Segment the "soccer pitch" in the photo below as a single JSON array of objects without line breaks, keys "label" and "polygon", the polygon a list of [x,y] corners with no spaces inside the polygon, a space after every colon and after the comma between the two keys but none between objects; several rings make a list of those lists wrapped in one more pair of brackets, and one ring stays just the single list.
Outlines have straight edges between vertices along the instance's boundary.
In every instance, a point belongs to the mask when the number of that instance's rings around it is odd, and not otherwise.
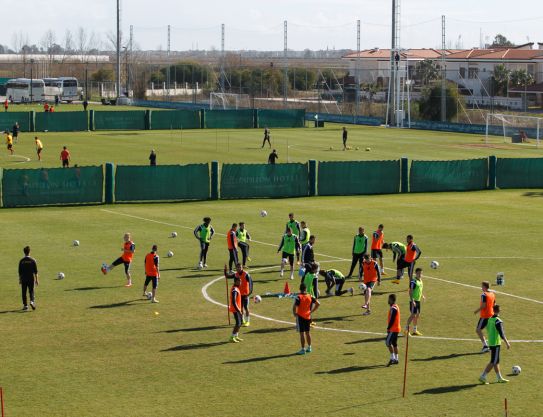
[{"label": "soccer pitch", "polygon": [[[507,397],[511,416],[540,416],[543,412],[540,401],[543,335],[536,320],[543,307],[543,284],[537,279],[543,260],[538,244],[543,224],[541,193],[536,190],[503,191],[192,202],[175,204],[125,204],[105,206],[2,209],[0,219],[2,252],[0,259],[7,271],[0,297],[0,327],[2,331],[0,385],[4,390],[7,417],[28,414],[43,416],[232,416],[246,413],[267,416],[289,416],[309,412],[315,415],[492,416],[503,414],[503,401]],[[264,296],[282,291],[286,281],[294,291],[300,280],[280,278],[277,248],[290,211],[306,222],[317,237],[315,252],[323,267],[348,272],[353,238],[361,224],[369,236],[379,223],[385,224],[385,241],[405,241],[406,234],[413,234],[423,253],[417,265],[424,269],[425,296],[419,328],[424,337],[410,338],[406,398],[402,398],[405,337],[399,340],[400,366],[386,367],[389,355],[384,343],[388,293],[397,293],[403,327],[408,316],[407,282],[392,285],[393,267],[390,251],[385,258],[388,275],[374,294],[372,316],[362,317],[363,296],[322,297],[313,332],[313,353],[298,357],[299,340],[293,326],[292,299]],[[206,162],[266,162],[268,150],[261,150],[261,130],[39,133],[45,144],[43,165],[34,160],[32,134],[24,132],[14,152],[32,160],[19,163],[3,154],[1,168],[57,167],[62,144],[70,148],[74,164],[87,165],[111,162],[118,164],[146,164],[149,151],[156,148],[159,164]],[[349,151],[341,151],[340,125],[321,129],[272,129],[272,143],[283,161],[297,162],[309,159],[327,160],[390,159],[405,156],[414,159],[541,156],[541,150],[504,144],[498,137],[491,148],[482,147],[479,136],[363,127],[349,127]],[[241,329],[242,343],[231,344],[225,304],[226,295],[222,269],[228,257],[224,235],[233,222],[245,221],[252,238],[250,272],[255,282],[254,294],[264,295],[262,304],[252,305],[253,317],[250,327]],[[512,350],[502,352],[502,372],[511,383],[482,386],[476,381],[488,360],[475,333],[481,280],[495,281],[497,272],[505,272],[505,287],[494,286]],[[16,267],[27,243],[38,262],[40,277],[35,312],[22,312]],[[132,268],[134,286],[126,289],[122,266],[103,276],[99,265],[119,257],[123,232],[131,232],[137,248]],[[143,259],[153,244],[158,244],[162,274],[155,305],[141,297],[144,278]],[[217,233],[211,243],[207,270],[197,271],[199,247],[191,232],[208,214]],[[513,364],[522,366],[522,375],[508,377]],[[440,269],[430,270],[430,260],[440,261]],[[263,208],[269,213],[264,219],[259,214]],[[65,280],[55,279],[62,270]],[[164,256],[171,249],[173,258]]]}]

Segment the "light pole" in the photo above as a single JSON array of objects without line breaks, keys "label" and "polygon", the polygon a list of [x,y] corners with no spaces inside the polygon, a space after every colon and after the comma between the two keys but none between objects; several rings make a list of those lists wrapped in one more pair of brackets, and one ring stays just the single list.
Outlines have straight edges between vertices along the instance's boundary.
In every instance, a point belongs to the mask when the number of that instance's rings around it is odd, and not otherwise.
[{"label": "light pole", "polygon": [[33,69],[34,59],[31,59],[30,61],[31,65],[30,70],[30,102],[33,102]]},{"label": "light pole", "polygon": [[86,61],[85,72],[85,99],[88,103],[89,98],[88,83],[88,67],[89,63],[90,62]]},{"label": "light pole", "polygon": [[128,47],[126,46],[124,47],[123,47],[125,55],[125,70],[126,74],[125,79],[125,91],[126,97],[129,97],[129,74],[128,55]]}]

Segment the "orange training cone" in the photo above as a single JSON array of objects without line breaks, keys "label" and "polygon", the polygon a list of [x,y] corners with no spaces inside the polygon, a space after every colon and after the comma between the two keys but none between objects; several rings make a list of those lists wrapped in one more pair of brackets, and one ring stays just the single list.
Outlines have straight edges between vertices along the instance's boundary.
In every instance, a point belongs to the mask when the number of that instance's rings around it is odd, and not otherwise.
[{"label": "orange training cone", "polygon": [[285,283],[284,290],[284,294],[290,294],[290,290],[289,286],[288,281]]}]

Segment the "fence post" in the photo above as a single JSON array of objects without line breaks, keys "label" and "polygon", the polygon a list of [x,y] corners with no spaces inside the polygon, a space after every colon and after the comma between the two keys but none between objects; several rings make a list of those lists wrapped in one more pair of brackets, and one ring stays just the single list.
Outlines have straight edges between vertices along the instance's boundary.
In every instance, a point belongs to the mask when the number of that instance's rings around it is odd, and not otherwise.
[{"label": "fence post", "polygon": [[149,110],[149,109],[145,111],[144,122],[144,129],[147,130],[151,130],[152,126],[152,110]]},{"label": "fence post", "polygon": [[0,168],[0,207],[3,207],[3,172],[3,168]]},{"label": "fence post", "polygon": [[308,174],[309,178],[309,196],[316,196],[317,194],[317,161],[315,160],[309,160],[309,170]]},{"label": "fence post", "polygon": [[400,192],[403,193],[407,193],[409,192],[408,181],[409,176],[408,173],[408,158],[406,157],[402,157],[401,160],[401,181]]},{"label": "fence post", "polygon": [[89,113],[89,129],[90,131],[94,131],[95,129],[95,110],[90,110]]},{"label": "fence post", "polygon": [[205,129],[205,111],[206,110],[202,109],[199,111],[200,115],[200,127],[201,129]]},{"label": "fence post", "polygon": [[212,161],[211,164],[211,200],[215,200],[219,199],[219,162],[217,161]]},{"label": "fence post", "polygon": [[105,188],[105,204],[114,204],[114,164],[107,162],[106,165]]},{"label": "fence post", "polygon": [[259,124],[258,109],[253,109],[253,128],[259,128]]},{"label": "fence post", "polygon": [[488,163],[489,161],[488,182],[488,189],[493,190],[497,189],[496,188],[497,170],[497,157],[495,156],[489,156]]},{"label": "fence post", "polygon": [[36,125],[35,120],[35,111],[30,111],[29,114],[29,131],[31,132],[35,132]]}]

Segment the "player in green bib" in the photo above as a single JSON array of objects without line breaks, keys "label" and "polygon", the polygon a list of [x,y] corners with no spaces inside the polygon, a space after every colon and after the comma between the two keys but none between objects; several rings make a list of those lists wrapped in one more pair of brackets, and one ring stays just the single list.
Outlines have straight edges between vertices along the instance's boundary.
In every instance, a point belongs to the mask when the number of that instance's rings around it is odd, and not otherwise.
[{"label": "player in green bib", "polygon": [[487,326],[486,326],[488,334],[488,344],[491,354],[491,359],[478,380],[483,384],[488,384],[486,377],[489,372],[494,368],[498,383],[510,382],[501,375],[499,363],[500,361],[500,355],[501,341],[504,341],[508,349],[510,349],[510,344],[505,335],[503,323],[499,317],[500,307],[499,305],[494,305],[494,315],[488,319]]},{"label": "player in green bib", "polygon": [[368,237],[364,233],[364,228],[359,226],[358,230],[358,234],[354,236],[353,242],[352,253],[352,261],[350,269],[348,274],[346,278],[350,278],[358,262],[359,268],[358,278],[360,279],[362,275],[362,266],[363,258],[367,251],[368,243]]},{"label": "player in green bib", "polygon": [[300,225],[301,229],[299,238],[302,249],[302,253],[303,252],[305,245],[309,244],[309,239],[311,235],[310,229],[308,228],[306,222],[301,220]]},{"label": "player in green bib", "polygon": [[406,327],[405,334],[408,334],[411,322],[413,322],[414,327],[413,328],[412,336],[420,336],[423,334],[417,330],[417,326],[418,320],[420,316],[421,310],[421,301],[426,299],[423,293],[422,268],[417,268],[415,271],[415,275],[411,281],[409,289],[410,303],[410,311],[411,313],[407,321]]},{"label": "player in green bib", "polygon": [[314,262],[311,266],[311,270],[306,272],[301,282],[306,285],[307,293],[316,299],[318,298],[318,274],[319,264]]},{"label": "player in green bib", "polygon": [[284,274],[284,268],[288,260],[290,267],[290,279],[294,279],[294,258],[295,254],[299,256],[300,245],[299,240],[297,235],[294,235],[292,229],[288,228],[286,232],[283,236],[277,251],[278,252],[282,251],[282,257],[280,273],[281,278]]},{"label": "player in green bib", "polygon": [[211,224],[211,217],[205,217],[202,224],[196,227],[193,233],[194,233],[195,238],[199,240],[200,246],[200,256],[198,265],[198,269],[203,269],[201,268],[207,267],[207,253],[209,248],[210,242],[215,232]]},{"label": "player in green bib", "polygon": [[245,222],[239,222],[239,227],[237,233],[238,244],[241,250],[242,254],[242,264],[244,269],[246,266],[246,262],[251,260],[249,256],[249,242],[252,238],[245,227]]}]

